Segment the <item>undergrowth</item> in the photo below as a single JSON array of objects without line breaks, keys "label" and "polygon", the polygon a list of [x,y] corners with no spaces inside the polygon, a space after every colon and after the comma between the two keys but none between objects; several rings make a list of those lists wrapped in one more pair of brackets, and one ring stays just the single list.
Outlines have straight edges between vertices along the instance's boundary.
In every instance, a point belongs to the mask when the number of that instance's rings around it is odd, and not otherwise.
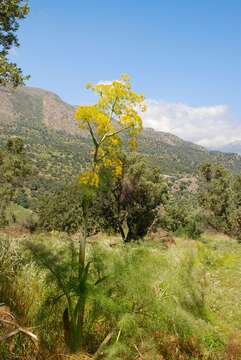
[{"label": "undergrowth", "polygon": [[[157,243],[146,242],[124,245],[119,242],[111,243],[111,239],[104,235],[88,245],[88,259],[90,263],[89,281],[94,283],[101,279],[94,291],[89,291],[84,324],[84,351],[89,354],[96,354],[96,358],[111,360],[123,359],[178,360],[194,359],[219,360],[241,359],[240,335],[241,331],[241,278],[240,274],[241,246],[235,241],[219,235],[205,235],[199,241],[176,239],[176,245],[167,250]],[[61,297],[56,301],[57,290],[55,284],[48,281],[48,271],[38,267],[24,246],[24,241],[2,236],[0,240],[1,253],[0,260],[0,300],[9,306],[21,325],[30,328],[40,338],[40,349],[38,357],[45,359],[69,352],[64,345],[64,334],[62,328],[62,316],[64,305]],[[50,252],[59,249],[66,255],[69,242],[66,235],[54,234],[30,235],[30,241],[45,243]],[[16,340],[14,353],[23,359],[32,354],[32,343],[22,337]],[[5,345],[1,355],[4,360],[12,357],[4,357],[9,348]]]}]

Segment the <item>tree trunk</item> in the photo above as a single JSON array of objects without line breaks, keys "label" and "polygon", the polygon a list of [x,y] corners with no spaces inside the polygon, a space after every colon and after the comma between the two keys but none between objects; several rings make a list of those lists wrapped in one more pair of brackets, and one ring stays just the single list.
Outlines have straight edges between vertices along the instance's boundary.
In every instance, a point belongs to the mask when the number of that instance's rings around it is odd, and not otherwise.
[{"label": "tree trunk", "polygon": [[121,235],[123,241],[125,242],[125,239],[126,237],[122,226],[119,222],[118,227],[119,231]]},{"label": "tree trunk", "polygon": [[128,231],[126,236],[124,240],[125,243],[127,243],[133,240],[138,240],[139,237],[134,233],[136,232],[133,232],[131,228],[128,226]]},{"label": "tree trunk", "polygon": [[132,234],[130,230],[129,230],[124,240],[125,243],[127,243],[134,239]]}]

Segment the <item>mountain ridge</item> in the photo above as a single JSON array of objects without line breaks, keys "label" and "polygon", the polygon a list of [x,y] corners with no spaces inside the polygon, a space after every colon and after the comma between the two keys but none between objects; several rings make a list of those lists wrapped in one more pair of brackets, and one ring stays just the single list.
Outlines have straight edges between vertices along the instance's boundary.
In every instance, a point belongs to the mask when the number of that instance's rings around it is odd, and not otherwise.
[{"label": "mountain ridge", "polygon": [[[89,158],[90,142],[87,133],[77,127],[77,123],[74,119],[75,106],[68,104],[53,92],[38,88],[28,87],[22,87],[15,90],[7,88],[0,88],[0,143],[4,144],[7,137],[15,135],[22,137],[27,145],[29,156],[36,165],[45,179],[60,180],[67,179],[78,174]],[[144,128],[139,140],[139,152],[147,157],[152,165],[160,167],[162,173],[171,175],[176,174],[190,174],[197,171],[198,167],[205,162],[218,162],[223,164],[233,172],[241,172],[241,156],[234,154],[226,154],[216,151],[210,151],[196,144],[184,140],[172,134],[155,130],[151,128]]]},{"label": "mountain ridge", "polygon": [[227,153],[236,153],[240,155],[241,155],[241,140],[237,140],[237,141],[232,142],[219,147],[218,148],[219,151]]},{"label": "mountain ridge", "polygon": [[[28,95],[29,99],[33,96],[42,96],[43,106],[44,111],[43,116],[44,121],[43,122],[46,127],[52,129],[59,131],[64,131],[69,134],[79,134],[84,137],[87,136],[85,132],[78,128],[78,124],[74,121],[74,113],[76,106],[67,103],[58,95],[51,91],[42,89],[37,87],[26,86],[16,89],[0,88],[0,99],[1,100],[1,96],[4,92],[12,97],[13,95],[17,96],[22,93]],[[199,145],[193,143],[189,141],[184,140],[177,136],[173,134],[166,132],[162,131],[158,131],[150,127],[146,127],[142,130],[151,137],[159,137],[168,144],[174,146],[181,143],[189,143],[190,145],[203,150],[203,151],[207,151],[207,149]],[[54,111],[56,107],[56,101],[58,104],[58,113]],[[0,105],[0,124],[1,122],[1,114],[2,106]],[[9,117],[13,118],[13,114],[9,113]],[[62,115],[59,113],[64,109]],[[32,105],[30,100],[28,105]],[[51,122],[51,115],[53,119]],[[3,103],[0,100],[1,105]],[[64,122],[60,121],[64,119]],[[16,114],[17,117],[19,114]]]}]

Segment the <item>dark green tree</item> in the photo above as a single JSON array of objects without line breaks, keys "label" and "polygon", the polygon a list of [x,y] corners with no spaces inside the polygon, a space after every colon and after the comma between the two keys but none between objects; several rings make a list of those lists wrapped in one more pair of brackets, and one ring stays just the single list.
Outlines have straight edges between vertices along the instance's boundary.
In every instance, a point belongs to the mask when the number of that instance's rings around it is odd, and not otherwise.
[{"label": "dark green tree", "polygon": [[29,8],[26,1],[20,0],[1,0],[0,3],[0,85],[6,86],[7,85],[12,85],[15,87],[24,83],[25,80],[29,78],[28,76],[24,76],[21,69],[14,63],[9,61],[8,57],[9,51],[12,47],[19,47],[19,42],[16,33],[19,27],[19,21],[25,18],[29,12]]},{"label": "dark green tree", "polygon": [[228,230],[230,234],[234,236],[240,240],[241,238],[241,177],[240,175],[233,177],[231,184],[231,194],[229,203],[228,216]]},{"label": "dark green tree", "polygon": [[26,158],[24,149],[24,145],[21,139],[17,138],[11,138],[7,143],[6,148],[0,151],[0,224],[3,225],[7,223],[6,215],[6,211],[11,202],[15,199],[15,197],[20,189],[23,189],[25,181],[26,181],[32,172],[32,168]]},{"label": "dark green tree", "polygon": [[206,211],[206,218],[209,224],[218,230],[230,231],[229,222],[229,214],[233,199],[232,178],[230,174],[222,165],[216,164],[205,164],[201,167],[200,171],[203,178],[203,182],[201,184],[201,188],[199,196],[199,200],[201,205]]},{"label": "dark green tree", "polygon": [[209,225],[213,226],[216,230],[223,231],[230,235],[234,236],[240,240],[241,238],[241,176],[232,176],[225,168],[220,165],[205,164],[201,169],[201,172],[203,176],[203,180],[199,197],[200,204],[203,207],[205,216]]},{"label": "dark green tree", "polygon": [[159,210],[159,207],[165,202],[168,195],[168,188],[166,184],[163,180],[158,169],[152,169],[148,167],[145,159],[139,156],[133,156],[128,158],[124,155],[122,159],[123,167],[122,176],[116,179],[110,178],[108,183],[108,176],[102,176],[102,184],[100,187],[100,214],[99,218],[103,219],[103,226],[107,229],[113,229],[121,234],[123,241],[128,242],[132,240],[136,240],[145,236],[153,222]]},{"label": "dark green tree", "polygon": [[[39,210],[39,224],[42,229],[49,231],[55,230],[57,231],[66,232],[69,234],[79,232],[83,227],[84,213],[87,209],[84,202],[85,197],[83,197],[84,193],[86,194],[86,188],[77,181],[75,182],[61,187],[49,195],[45,195],[40,203]],[[94,219],[93,208],[94,195],[93,198],[89,196],[90,203],[88,207],[88,219],[86,219],[86,230],[88,234],[92,233],[96,230],[96,225]]]},{"label": "dark green tree", "polygon": [[195,239],[199,238],[203,230],[204,226],[203,221],[202,210],[198,204],[197,198],[196,194],[191,194],[186,191],[186,192],[180,194],[175,192],[170,195],[168,201],[165,205],[161,210],[159,219],[157,221],[157,226],[167,230],[175,233],[178,235],[183,235],[189,238]]}]

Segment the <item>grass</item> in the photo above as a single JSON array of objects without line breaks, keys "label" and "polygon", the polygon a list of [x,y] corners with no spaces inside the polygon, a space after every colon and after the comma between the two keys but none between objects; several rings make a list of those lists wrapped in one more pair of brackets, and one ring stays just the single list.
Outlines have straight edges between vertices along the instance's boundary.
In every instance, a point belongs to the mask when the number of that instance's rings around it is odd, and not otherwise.
[{"label": "grass", "polygon": [[[98,271],[108,274],[108,280],[102,283],[97,293],[90,299],[87,316],[88,334],[86,344],[88,353],[94,352],[110,329],[114,335],[104,350],[104,359],[135,359],[141,356],[145,359],[160,359],[160,353],[164,360],[206,359],[211,360],[241,360],[240,336],[241,332],[241,244],[230,238],[220,234],[204,234],[199,241],[176,238],[176,244],[167,250],[157,240],[123,245],[120,238],[99,234],[90,240],[88,247],[88,255],[93,265],[91,275],[93,279]],[[61,313],[63,306],[61,302],[53,308],[46,307],[46,300],[53,290],[52,285],[46,282],[45,272],[37,268],[26,256],[23,250],[23,263],[16,275],[8,295],[14,297],[11,301],[13,308],[27,325],[33,327],[41,338],[48,354],[67,351],[63,347],[63,335],[61,329]],[[33,241],[44,241],[51,247],[62,247],[66,238],[58,233],[29,235]],[[14,240],[21,247],[19,241],[12,239],[11,245]]]},{"label": "grass", "polygon": [[21,225],[28,221],[33,217],[35,218],[36,217],[35,213],[33,216],[33,212],[29,209],[27,209],[19,205],[15,204],[11,204],[8,208],[7,213],[7,218],[10,223],[13,223],[12,216],[14,216],[16,221],[16,224]]},{"label": "grass", "polygon": [[208,276],[208,280],[210,284],[207,299],[210,307],[210,311],[214,314],[214,319],[221,332],[228,334],[241,331],[241,244],[229,238],[218,235],[210,236],[204,236],[203,239],[205,246],[203,246],[203,259]]}]

